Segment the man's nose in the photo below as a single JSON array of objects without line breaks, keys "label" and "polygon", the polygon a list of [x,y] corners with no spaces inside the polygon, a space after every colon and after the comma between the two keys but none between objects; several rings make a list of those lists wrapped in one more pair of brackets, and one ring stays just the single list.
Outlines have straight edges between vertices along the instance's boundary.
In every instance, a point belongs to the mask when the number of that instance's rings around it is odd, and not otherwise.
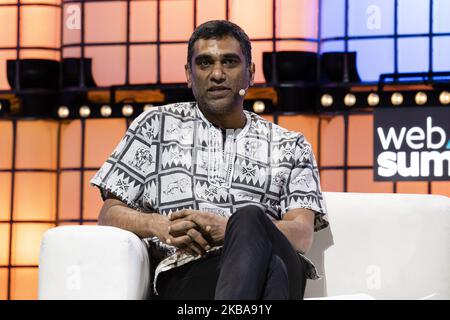
[{"label": "man's nose", "polygon": [[221,82],[225,80],[225,75],[222,64],[220,63],[215,63],[211,75],[211,80],[218,82]]}]

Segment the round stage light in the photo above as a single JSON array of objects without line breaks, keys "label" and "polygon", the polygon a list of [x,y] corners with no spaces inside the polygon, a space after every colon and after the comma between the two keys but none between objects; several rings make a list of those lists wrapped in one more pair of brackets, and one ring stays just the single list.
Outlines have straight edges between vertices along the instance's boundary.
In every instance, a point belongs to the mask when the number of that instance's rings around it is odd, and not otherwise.
[{"label": "round stage light", "polygon": [[112,108],[108,105],[103,105],[100,110],[101,115],[104,117],[110,117],[112,113]]},{"label": "round stage light", "polygon": [[400,93],[398,92],[394,92],[391,97],[391,101],[394,106],[398,106],[402,104],[403,102],[403,95]]},{"label": "round stage light", "polygon": [[143,111],[146,112],[152,109],[153,108],[154,108],[156,107],[152,104],[147,104],[145,105],[144,106]]},{"label": "round stage light", "polygon": [[415,97],[415,101],[417,105],[424,105],[427,101],[428,98],[426,93],[421,91],[417,93]]},{"label": "round stage light", "polygon": [[128,104],[122,107],[122,112],[123,116],[128,117],[132,115],[134,111],[133,106]]},{"label": "round stage light", "polygon": [[265,111],[265,103],[262,101],[260,100],[258,100],[253,103],[253,109],[255,113],[261,113]]},{"label": "round stage light", "polygon": [[321,99],[321,103],[323,107],[330,107],[333,103],[333,97],[329,94],[325,94],[323,95],[322,95]]},{"label": "round stage light", "polygon": [[371,92],[368,96],[367,101],[370,107],[371,106],[375,106],[379,104],[380,98],[378,94]]},{"label": "round stage light", "polygon": [[446,91],[444,91],[440,94],[439,99],[440,103],[444,105],[446,105],[450,104],[450,92]]},{"label": "round stage light", "polygon": [[68,107],[66,106],[60,106],[58,109],[57,114],[58,112],[58,117],[63,119],[68,117],[70,113],[70,111]]},{"label": "round stage light", "polygon": [[353,94],[351,93],[349,93],[345,95],[344,100],[344,104],[349,107],[351,107],[355,105],[356,103],[356,96]]},{"label": "round stage light", "polygon": [[89,117],[91,112],[90,108],[88,106],[84,105],[80,107],[79,112],[80,116],[83,118]]}]

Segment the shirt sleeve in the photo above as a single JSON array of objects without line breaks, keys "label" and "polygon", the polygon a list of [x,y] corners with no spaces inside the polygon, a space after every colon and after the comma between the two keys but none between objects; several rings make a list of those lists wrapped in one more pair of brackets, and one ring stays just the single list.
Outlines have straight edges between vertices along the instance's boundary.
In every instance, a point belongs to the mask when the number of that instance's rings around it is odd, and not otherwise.
[{"label": "shirt sleeve", "polygon": [[328,220],[326,206],[321,189],[318,168],[311,146],[302,135],[297,140],[294,155],[294,163],[285,185],[281,192],[282,192],[280,200],[281,210],[282,217],[287,211],[298,208],[302,208],[309,209],[315,212],[314,230],[318,231],[328,226]]},{"label": "shirt sleeve", "polygon": [[109,192],[132,208],[140,210],[143,205],[143,201],[142,197],[146,176],[155,170],[155,165],[156,147],[153,142],[158,133],[158,117],[155,110],[150,110],[141,114],[131,123],[124,136],[112,153],[90,181],[91,186],[97,186],[100,190],[104,201]]}]

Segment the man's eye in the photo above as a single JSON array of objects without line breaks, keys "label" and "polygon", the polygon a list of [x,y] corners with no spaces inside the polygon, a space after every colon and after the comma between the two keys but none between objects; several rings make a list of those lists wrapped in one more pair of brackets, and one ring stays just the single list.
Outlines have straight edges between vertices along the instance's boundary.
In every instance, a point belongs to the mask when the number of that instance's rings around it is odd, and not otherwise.
[{"label": "man's eye", "polygon": [[205,67],[206,67],[210,66],[210,62],[206,60],[202,60],[204,61],[200,61],[200,66]]},{"label": "man's eye", "polygon": [[236,61],[233,59],[227,59],[223,61],[223,64],[228,65],[232,65],[236,64]]}]

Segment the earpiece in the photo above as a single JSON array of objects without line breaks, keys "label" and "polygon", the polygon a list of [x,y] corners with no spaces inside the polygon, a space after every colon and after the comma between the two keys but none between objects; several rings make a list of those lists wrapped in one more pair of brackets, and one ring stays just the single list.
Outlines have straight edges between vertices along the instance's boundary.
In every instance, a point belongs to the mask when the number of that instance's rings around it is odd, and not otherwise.
[{"label": "earpiece", "polygon": [[239,90],[239,95],[241,96],[245,96],[246,92],[249,87],[247,86],[244,90],[244,88]]}]

